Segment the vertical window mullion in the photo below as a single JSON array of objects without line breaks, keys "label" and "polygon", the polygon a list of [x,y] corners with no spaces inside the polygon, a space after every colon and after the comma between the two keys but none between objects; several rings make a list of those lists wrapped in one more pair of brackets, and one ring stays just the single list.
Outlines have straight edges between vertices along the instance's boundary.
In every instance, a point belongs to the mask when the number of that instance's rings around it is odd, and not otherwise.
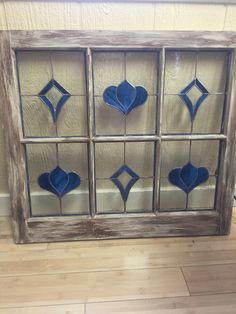
[{"label": "vertical window mullion", "polygon": [[89,151],[88,155],[89,159],[89,191],[90,209],[91,215],[93,218],[96,214],[96,198],[95,175],[95,150],[93,138],[94,134],[94,111],[93,100],[94,96],[93,87],[93,65],[92,52],[90,48],[87,48],[86,53],[86,71],[87,89],[87,93],[88,115],[88,121],[89,147]]},{"label": "vertical window mullion", "polygon": [[154,212],[157,212],[159,208],[159,200],[160,180],[161,158],[161,131],[162,113],[164,89],[164,83],[165,61],[165,48],[162,48],[159,55],[159,59],[158,80],[158,96],[157,100],[156,121],[156,133],[160,138],[160,140],[155,142],[154,174],[154,191],[153,204]]}]

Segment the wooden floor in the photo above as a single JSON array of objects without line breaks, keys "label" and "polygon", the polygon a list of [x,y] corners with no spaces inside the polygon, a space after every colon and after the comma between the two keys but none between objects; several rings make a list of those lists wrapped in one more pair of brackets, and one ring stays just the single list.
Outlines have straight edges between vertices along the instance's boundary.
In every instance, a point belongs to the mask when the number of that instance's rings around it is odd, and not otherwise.
[{"label": "wooden floor", "polygon": [[127,240],[118,240],[22,245],[16,245],[12,242],[8,219],[0,216],[0,314],[89,314],[142,314],[146,313],[177,314],[236,314],[236,213],[235,211],[231,235],[226,237],[170,238]]}]

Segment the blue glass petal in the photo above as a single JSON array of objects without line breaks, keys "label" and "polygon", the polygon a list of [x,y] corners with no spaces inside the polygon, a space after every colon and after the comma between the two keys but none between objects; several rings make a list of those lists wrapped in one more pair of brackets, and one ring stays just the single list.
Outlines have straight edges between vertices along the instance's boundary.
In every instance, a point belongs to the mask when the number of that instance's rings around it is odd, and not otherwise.
[{"label": "blue glass petal", "polygon": [[193,189],[194,188],[203,183],[207,181],[209,177],[209,173],[207,169],[205,167],[201,167],[199,168],[198,169],[198,176],[194,184],[194,185]]},{"label": "blue glass petal", "polygon": [[40,187],[50,192],[52,192],[52,188],[53,189],[53,193],[56,194],[56,191],[52,187],[50,183],[49,177],[50,173],[45,173],[41,174],[38,178],[38,183]]},{"label": "blue glass petal", "polygon": [[[56,121],[60,113],[62,108],[67,101],[71,96],[56,80],[52,79],[53,80],[49,81],[47,85],[42,89],[38,95],[39,97],[42,101],[49,109],[52,116],[54,122]],[[49,90],[53,88],[53,87],[57,89],[62,95],[57,104],[55,110],[52,103],[46,94],[50,91]]]},{"label": "blue glass petal", "polygon": [[[209,93],[206,88],[202,85],[198,79],[195,79],[181,91],[179,95],[180,97],[187,106],[188,109],[190,114],[191,120],[195,120],[194,119],[200,106],[209,94]],[[194,105],[191,100],[187,94],[194,86],[195,86],[200,90],[202,94],[198,99]]]},{"label": "blue glass petal", "polygon": [[125,111],[127,111],[134,101],[136,97],[136,88],[131,85],[128,81],[124,80],[117,88],[117,98],[118,100],[125,109]]},{"label": "blue glass petal", "polygon": [[186,193],[189,193],[195,188],[208,180],[209,176],[208,170],[204,167],[200,167],[198,168],[194,166],[189,162],[190,163],[186,164],[183,168],[178,168],[174,169],[170,172],[168,177],[170,182],[181,189]]},{"label": "blue glass petal", "polygon": [[103,94],[103,98],[105,103],[111,106],[112,106],[121,112],[122,114],[127,115],[134,109],[139,106],[145,103],[147,99],[148,95],[147,91],[142,87],[141,86],[133,87],[129,82],[125,80],[118,87],[114,86],[110,86],[106,88]]},{"label": "blue glass petal", "polygon": [[50,173],[49,179],[52,186],[57,192],[58,196],[62,196],[63,192],[65,189],[69,181],[68,174],[58,166]]},{"label": "blue glass petal", "polygon": [[136,97],[134,101],[131,105],[130,107],[129,105],[128,111],[127,113],[131,112],[133,109],[145,103],[147,99],[148,95],[148,94],[145,88],[141,87],[142,86],[137,86],[136,89]]},{"label": "blue glass petal", "polygon": [[112,106],[120,111],[124,114],[126,114],[125,108],[121,105],[116,96],[117,87],[115,86],[108,86],[110,87],[106,88],[103,94],[103,99],[105,102],[106,103]]},{"label": "blue glass petal", "polygon": [[79,186],[81,181],[79,176],[75,173],[74,172],[70,172],[69,174],[68,172],[69,181],[66,187],[63,192],[63,195],[62,196],[71,191]]},{"label": "blue glass petal", "polygon": [[[130,191],[134,184],[138,181],[140,177],[130,168],[126,165],[123,165],[112,175],[110,179],[111,179],[116,186],[117,186],[120,191],[122,198],[125,202],[127,201],[129,194]],[[123,173],[126,172],[132,177],[126,186],[125,188],[118,177]]]},{"label": "blue glass petal", "polygon": [[168,178],[170,182],[174,185],[178,187],[187,193],[188,193],[186,189],[186,186],[180,178],[180,173],[181,169],[179,168],[177,168],[170,171]]},{"label": "blue glass petal", "polygon": [[198,176],[198,169],[189,162],[182,168],[179,174],[180,176],[180,178],[185,185],[188,190],[191,186],[196,180]]},{"label": "blue glass petal", "polygon": [[62,169],[58,166],[49,173],[45,173],[41,174],[38,178],[38,183],[40,187],[56,195],[60,198],[64,196],[67,193],[74,189],[80,185],[80,178],[76,173],[72,172],[68,173],[68,174]]}]

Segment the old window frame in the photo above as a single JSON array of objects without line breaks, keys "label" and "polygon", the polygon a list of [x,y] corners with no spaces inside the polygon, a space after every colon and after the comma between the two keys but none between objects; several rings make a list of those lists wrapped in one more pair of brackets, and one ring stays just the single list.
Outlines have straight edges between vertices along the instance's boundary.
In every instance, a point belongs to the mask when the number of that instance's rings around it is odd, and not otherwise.
[{"label": "old window frame", "polygon": [[[0,31],[0,93],[3,105],[6,156],[8,171],[8,180],[11,198],[11,206],[13,229],[15,241],[21,243],[72,240],[103,238],[126,238],[183,235],[212,235],[229,233],[232,211],[234,183],[234,173],[236,168],[235,153],[236,109],[234,104],[235,100],[236,86],[235,80],[236,74],[236,59],[235,55],[236,43],[236,33],[232,32],[124,32],[99,31]],[[125,136],[95,136],[93,128],[93,95],[92,72],[92,50],[127,49],[152,49],[160,49],[160,69],[159,108],[157,113],[161,118],[163,99],[163,86],[165,55],[165,50],[173,48],[178,49],[228,49],[232,51],[229,75],[229,85],[225,118],[225,128],[223,134],[181,135],[160,135],[160,124],[155,135]],[[154,141],[157,145],[160,140],[196,140],[219,139],[222,143],[220,155],[221,161],[215,211],[173,212],[161,212],[141,215],[129,214],[124,218],[118,215],[112,216],[100,215],[96,216],[95,207],[96,198],[95,184],[94,143],[99,142],[118,141]],[[86,49],[89,123],[89,139],[77,137],[41,138],[23,138],[20,117],[20,101],[16,68],[16,60],[15,51],[20,50],[38,50],[42,49],[53,50],[82,49]],[[89,153],[90,165],[89,169],[90,181],[90,195],[91,217],[30,217],[26,172],[24,144],[37,143],[76,143],[85,141],[89,142]],[[157,156],[155,166],[157,171],[159,166],[159,156]],[[156,183],[154,193],[157,194],[158,186],[158,180]]]}]

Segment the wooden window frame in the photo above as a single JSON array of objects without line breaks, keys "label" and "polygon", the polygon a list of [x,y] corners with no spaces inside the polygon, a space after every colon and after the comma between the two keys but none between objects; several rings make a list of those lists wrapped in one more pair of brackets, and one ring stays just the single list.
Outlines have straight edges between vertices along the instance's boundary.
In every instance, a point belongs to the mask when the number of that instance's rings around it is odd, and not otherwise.
[{"label": "wooden window frame", "polygon": [[[235,102],[236,84],[236,33],[232,32],[141,32],[85,31],[0,31],[0,92],[3,109],[3,115],[5,134],[5,145],[8,174],[8,181],[11,199],[11,209],[14,238],[16,243],[21,243],[93,239],[152,237],[156,236],[201,235],[221,235],[229,233],[232,213],[234,183],[234,175],[236,168],[235,156],[236,108]],[[162,111],[165,50],[170,48],[181,49],[227,49],[232,51],[229,73],[229,85],[225,118],[226,126],[223,134],[183,135],[160,135],[160,125],[155,135],[125,136],[95,136],[93,128],[93,113],[92,54],[90,49],[160,49],[160,73],[161,77],[158,116]],[[204,140],[211,139],[221,140],[222,146],[220,157],[222,161],[219,174],[219,181],[216,192],[216,209],[212,211],[162,212],[141,215],[129,214],[123,219],[121,214],[107,217],[103,215],[96,216],[95,209],[95,194],[94,142],[125,141],[153,141],[157,143],[162,140],[196,140],[198,139]],[[15,50],[38,50],[43,49],[54,50],[86,49],[88,98],[89,126],[89,138],[74,137],[44,138],[24,138],[22,132],[20,110],[20,101],[16,68]],[[87,141],[90,146],[90,165],[89,169],[90,181],[90,194],[91,218],[77,216],[65,217],[30,217],[26,171],[24,145],[32,143],[75,143]],[[156,158],[156,170],[159,166],[157,157]],[[157,181],[155,188],[157,194]]]}]

